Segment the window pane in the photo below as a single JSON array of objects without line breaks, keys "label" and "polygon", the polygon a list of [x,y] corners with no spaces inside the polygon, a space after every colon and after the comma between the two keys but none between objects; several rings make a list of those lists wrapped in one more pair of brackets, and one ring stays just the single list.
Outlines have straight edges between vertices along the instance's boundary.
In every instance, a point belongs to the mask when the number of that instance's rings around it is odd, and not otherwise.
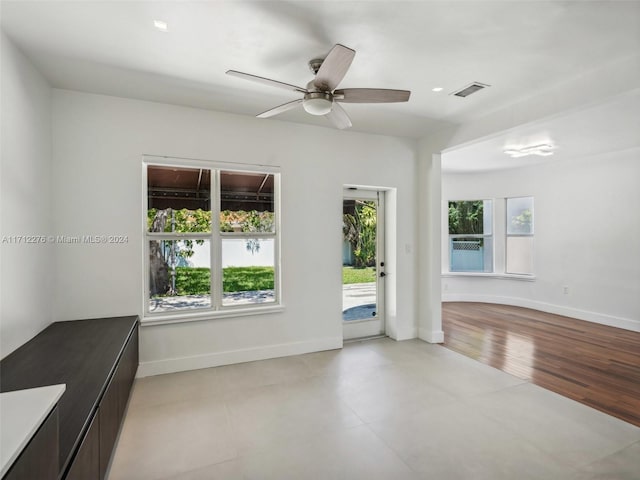
[{"label": "window pane", "polygon": [[473,200],[471,201],[452,201],[448,202],[449,230],[449,257],[450,261],[449,270],[453,272],[493,272],[493,243],[492,234],[493,212],[491,200]]},{"label": "window pane", "polygon": [[506,202],[507,210],[507,234],[534,234],[533,213],[533,197],[521,197],[519,198],[507,198]]},{"label": "window pane", "polygon": [[493,241],[492,237],[450,237],[449,249],[450,255],[450,272],[493,272]]},{"label": "window pane", "polygon": [[222,243],[223,295],[222,302],[223,306],[263,303],[275,301],[274,287],[275,271],[274,239],[230,239],[224,238]]},{"label": "window pane", "polygon": [[149,165],[147,169],[148,192],[147,227],[149,232],[179,232],[184,233],[211,232],[211,214],[210,197],[211,175],[210,170],[203,169],[154,166]]},{"label": "window pane", "polygon": [[492,201],[490,200],[483,200],[483,234],[486,235],[492,235],[493,216]]},{"label": "window pane", "polygon": [[150,313],[156,313],[187,309],[211,308],[210,245],[210,240],[193,239],[195,240],[165,240],[159,241],[153,240],[149,242],[149,309]]},{"label": "window pane", "polygon": [[533,236],[511,236],[507,237],[506,252],[506,272],[516,274],[533,274]]},{"label": "window pane", "polygon": [[449,225],[449,234],[468,234],[491,235],[492,231],[492,200],[476,200],[474,201],[451,201],[448,203]]},{"label": "window pane", "polygon": [[221,171],[220,176],[220,185],[221,189],[220,196],[220,231],[225,232],[275,232],[274,199],[274,174]]}]

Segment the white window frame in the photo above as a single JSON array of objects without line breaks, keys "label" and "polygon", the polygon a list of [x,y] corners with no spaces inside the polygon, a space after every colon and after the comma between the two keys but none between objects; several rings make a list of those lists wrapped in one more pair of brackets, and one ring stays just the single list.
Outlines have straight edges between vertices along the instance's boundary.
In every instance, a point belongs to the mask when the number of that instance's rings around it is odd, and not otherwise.
[{"label": "white window frame", "polygon": [[[210,319],[271,313],[285,310],[282,299],[280,236],[281,227],[280,212],[280,167],[273,166],[245,164],[143,155],[142,167],[143,197],[142,201],[143,251],[143,264],[144,288],[142,325],[150,325],[205,320]],[[210,241],[211,306],[207,308],[185,309],[175,311],[155,313],[149,311],[149,267],[149,245],[151,240],[189,240],[205,239]],[[147,223],[148,187],[147,166],[156,166],[182,168],[198,168],[211,170],[211,184],[210,197],[212,224],[210,233],[189,233],[149,232]],[[240,305],[222,305],[222,239],[274,239],[274,302]],[[261,173],[274,175],[274,232],[220,232],[219,224],[220,210],[220,171],[227,171],[241,173]]]}]

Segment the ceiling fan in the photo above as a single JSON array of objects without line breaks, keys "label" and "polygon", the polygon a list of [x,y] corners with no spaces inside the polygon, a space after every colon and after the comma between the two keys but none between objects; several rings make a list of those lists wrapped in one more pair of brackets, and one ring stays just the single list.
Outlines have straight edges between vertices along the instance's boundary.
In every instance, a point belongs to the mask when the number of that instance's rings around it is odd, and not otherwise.
[{"label": "ceiling fan", "polygon": [[312,59],[309,63],[309,67],[315,75],[314,79],[309,82],[305,88],[254,75],[233,70],[228,70],[226,74],[268,85],[278,87],[304,94],[302,98],[281,105],[259,114],[257,118],[268,118],[297,107],[301,104],[308,114],[324,116],[340,129],[345,129],[352,126],[351,120],[339,103],[385,103],[404,102],[408,101],[411,92],[404,90],[360,88],[335,89],[347,72],[355,55],[355,50],[351,49],[340,44],[336,44],[324,59],[320,58]]}]

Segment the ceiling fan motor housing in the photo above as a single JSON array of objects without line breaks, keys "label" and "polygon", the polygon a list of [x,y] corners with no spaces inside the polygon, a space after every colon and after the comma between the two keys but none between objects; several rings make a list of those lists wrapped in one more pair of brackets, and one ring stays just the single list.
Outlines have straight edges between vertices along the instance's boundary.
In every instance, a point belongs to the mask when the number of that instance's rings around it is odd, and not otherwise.
[{"label": "ceiling fan motor housing", "polygon": [[315,58],[309,61],[309,67],[315,76],[316,75],[321,66],[324,61],[324,58]]}]

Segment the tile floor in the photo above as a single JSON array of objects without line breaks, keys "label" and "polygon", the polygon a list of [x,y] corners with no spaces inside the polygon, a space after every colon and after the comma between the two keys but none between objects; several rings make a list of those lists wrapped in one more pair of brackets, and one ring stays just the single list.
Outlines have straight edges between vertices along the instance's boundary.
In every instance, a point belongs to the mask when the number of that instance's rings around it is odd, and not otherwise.
[{"label": "tile floor", "polygon": [[439,346],[416,340],[400,342],[383,339],[347,344],[345,349],[138,379],[135,384],[110,471],[108,480],[259,480],[362,479],[523,480],[530,479],[551,480],[640,479],[640,428],[528,383]]}]

